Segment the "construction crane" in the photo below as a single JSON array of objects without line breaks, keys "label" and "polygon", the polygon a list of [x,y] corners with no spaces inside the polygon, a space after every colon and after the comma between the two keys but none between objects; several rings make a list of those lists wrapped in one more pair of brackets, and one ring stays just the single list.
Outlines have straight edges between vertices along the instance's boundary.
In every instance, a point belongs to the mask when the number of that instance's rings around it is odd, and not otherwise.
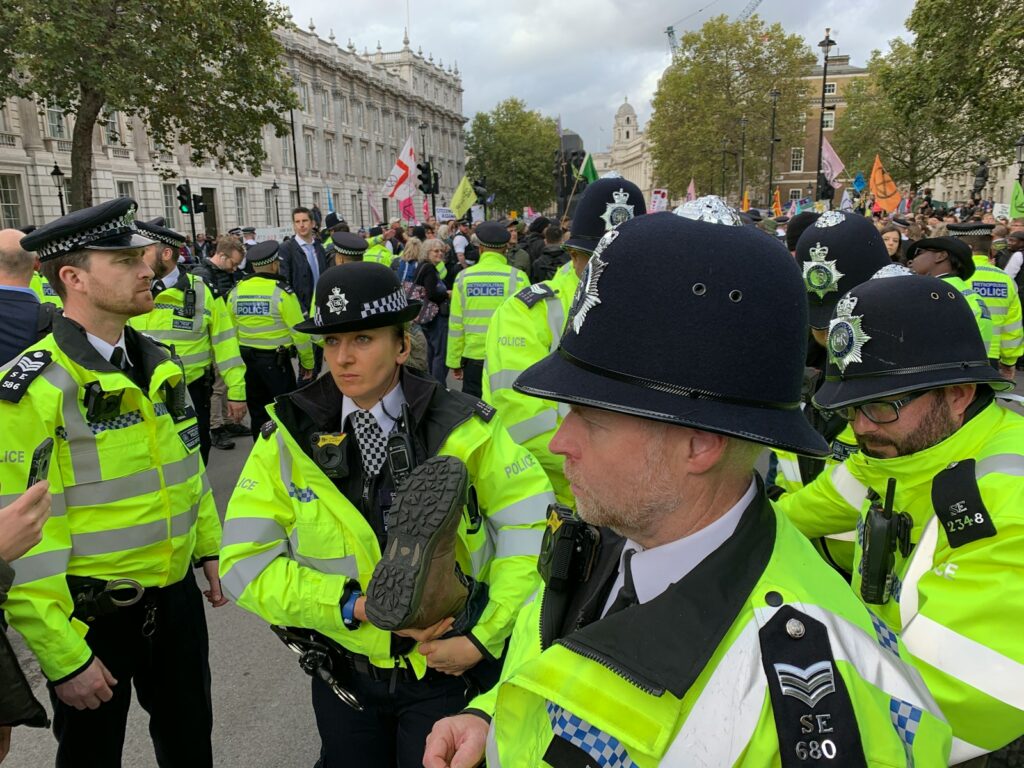
[{"label": "construction crane", "polygon": [[[738,16],[738,21],[744,21],[750,18],[761,4],[762,0],[750,0]],[[678,49],[678,42],[674,25],[670,25],[665,30],[668,40],[670,54],[674,55]],[[718,0],[712,2],[687,16],[682,19],[678,23],[698,14],[715,4]]]}]

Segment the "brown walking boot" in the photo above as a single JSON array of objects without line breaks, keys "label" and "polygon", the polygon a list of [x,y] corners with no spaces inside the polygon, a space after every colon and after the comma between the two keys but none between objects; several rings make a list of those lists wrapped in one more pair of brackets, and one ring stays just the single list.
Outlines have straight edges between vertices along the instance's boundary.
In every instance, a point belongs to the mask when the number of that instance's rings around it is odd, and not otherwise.
[{"label": "brown walking boot", "polygon": [[369,621],[378,628],[391,631],[427,628],[448,617],[457,617],[463,611],[469,592],[467,582],[458,571],[456,560],[456,536],[460,517],[467,502],[468,480],[466,467],[458,458],[437,455],[417,466],[399,489],[391,511],[387,545],[368,585],[365,608]]}]

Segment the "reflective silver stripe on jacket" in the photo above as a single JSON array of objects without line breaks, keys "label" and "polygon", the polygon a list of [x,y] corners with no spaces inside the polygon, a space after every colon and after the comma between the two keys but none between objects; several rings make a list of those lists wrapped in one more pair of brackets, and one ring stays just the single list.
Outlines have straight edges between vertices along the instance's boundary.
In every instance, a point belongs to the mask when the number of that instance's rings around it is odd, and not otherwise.
[{"label": "reflective silver stripe on jacket", "polygon": [[13,587],[65,573],[67,568],[71,552],[70,548],[62,548],[16,559],[11,565],[15,572]]},{"label": "reflective silver stripe on jacket", "polygon": [[73,380],[68,372],[58,364],[49,366],[43,372],[42,377],[62,392],[62,417],[69,447],[75,483],[94,483],[102,480],[102,476],[98,448],[94,435],[80,412],[78,403],[82,391],[78,383]]},{"label": "reflective silver stripe on jacket", "polygon": [[[66,504],[73,507],[100,506],[161,491],[160,471],[156,468],[151,468],[131,475],[97,482],[70,486],[65,489]],[[164,465],[163,470],[164,485],[170,487],[186,482],[199,473],[200,454],[196,451],[173,463]]]}]

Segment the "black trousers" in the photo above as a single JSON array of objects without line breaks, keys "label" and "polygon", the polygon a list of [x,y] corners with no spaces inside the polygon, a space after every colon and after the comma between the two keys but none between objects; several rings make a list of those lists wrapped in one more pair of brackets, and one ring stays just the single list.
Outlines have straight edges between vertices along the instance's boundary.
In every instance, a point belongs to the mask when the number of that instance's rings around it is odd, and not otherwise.
[{"label": "black trousers", "polygon": [[467,358],[461,360],[463,373],[462,392],[474,396],[478,398],[482,398],[482,378],[484,361]]},{"label": "black trousers", "polygon": [[322,744],[317,768],[421,768],[426,737],[437,721],[464,709],[468,701],[466,682],[463,678],[435,673],[420,681],[394,683],[393,691],[388,681],[375,681],[364,675],[352,672],[342,676],[341,684],[356,695],[365,710],[359,712],[346,705],[318,678],[312,679],[312,703]]},{"label": "black trousers", "polygon": [[252,435],[254,439],[258,438],[260,429],[269,419],[266,407],[276,396],[288,393],[295,389],[295,378],[290,363],[286,366],[278,365],[276,351],[260,350],[248,347],[241,347],[241,354],[246,366],[245,380],[246,384],[246,403],[250,415]]},{"label": "black trousers", "polygon": [[200,451],[204,466],[208,465],[208,459],[211,448],[211,437],[210,430],[212,382],[208,376],[204,375],[187,386],[196,414],[200,440]]},{"label": "black trousers", "polygon": [[[113,698],[96,709],[79,711],[62,703],[48,685],[54,714],[53,728],[58,741],[57,768],[120,768],[126,723],[134,684],[139,703],[150,716],[149,726],[159,768],[212,768],[212,710],[208,642],[202,596],[191,571],[175,585],[147,592],[139,603],[93,621],[85,640],[118,682],[112,689]],[[143,625],[150,606],[155,606],[155,631],[147,638],[142,633]]]}]

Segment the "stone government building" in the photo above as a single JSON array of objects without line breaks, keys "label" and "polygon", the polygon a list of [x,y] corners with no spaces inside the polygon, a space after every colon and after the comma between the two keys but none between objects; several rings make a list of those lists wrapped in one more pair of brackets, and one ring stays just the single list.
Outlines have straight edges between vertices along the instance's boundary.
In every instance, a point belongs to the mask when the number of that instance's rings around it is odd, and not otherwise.
[{"label": "stone government building", "polygon": [[[145,133],[141,120],[113,112],[93,132],[93,192],[95,202],[125,195],[137,198],[143,218],[161,215],[178,231],[189,231],[188,216],[179,213],[175,187],[188,176],[194,194],[201,194],[209,210],[196,216],[197,233],[222,233],[235,226],[290,226],[290,210],[298,201],[307,206],[317,205],[326,215],[330,193],[335,210],[355,226],[372,226],[368,195],[385,217],[398,215],[394,201],[384,198],[380,189],[411,130],[418,157],[429,156],[440,173],[438,205],[450,198],[465,169],[461,79],[458,67],[411,50],[407,34],[399,52],[358,52],[350,40],[345,48],[336,44],[333,30],[326,40],[318,36],[312,20],[306,32],[293,25],[274,32],[283,46],[286,69],[293,76],[300,105],[294,112],[296,158],[290,134],[279,139],[268,126],[262,138],[267,155],[261,176],[191,165],[186,147],[157,147]],[[58,192],[52,172],[55,164],[69,177],[72,117],[27,99],[10,99],[0,103],[0,227],[39,225],[60,215]],[[155,155],[175,176],[164,180],[153,168]],[[302,195],[294,189],[296,159]],[[422,213],[420,194],[416,194],[417,214]]]}]

